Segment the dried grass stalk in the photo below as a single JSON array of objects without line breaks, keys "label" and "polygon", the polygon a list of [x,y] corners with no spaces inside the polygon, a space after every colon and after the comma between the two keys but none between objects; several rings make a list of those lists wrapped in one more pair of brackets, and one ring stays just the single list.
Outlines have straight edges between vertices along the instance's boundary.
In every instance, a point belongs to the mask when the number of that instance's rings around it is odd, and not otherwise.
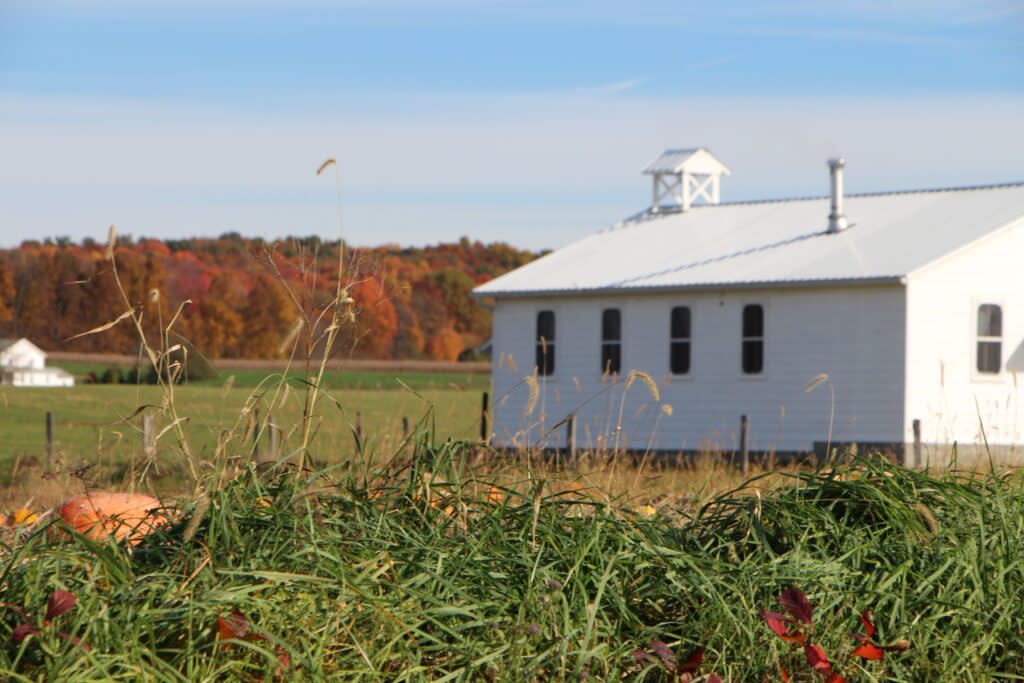
[{"label": "dried grass stalk", "polygon": [[529,395],[525,412],[526,415],[531,415],[536,407],[539,397],[539,384],[535,376],[529,375],[524,378],[524,381],[529,389]]}]

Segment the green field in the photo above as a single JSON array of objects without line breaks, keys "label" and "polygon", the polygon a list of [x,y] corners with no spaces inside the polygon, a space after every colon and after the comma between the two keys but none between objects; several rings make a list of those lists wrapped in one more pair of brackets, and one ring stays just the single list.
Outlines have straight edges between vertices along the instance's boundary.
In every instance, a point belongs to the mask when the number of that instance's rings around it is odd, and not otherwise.
[{"label": "green field", "polygon": [[[0,390],[0,468],[9,468],[17,456],[34,456],[39,460],[45,453],[45,413],[52,412],[55,449],[60,459],[70,464],[87,463],[117,466],[137,458],[142,446],[141,419],[122,422],[140,406],[160,404],[161,394],[159,387],[130,385],[79,385],[72,388],[41,389],[4,387]],[[395,389],[369,389],[333,388],[331,378],[326,383],[329,398],[322,398],[318,410],[318,432],[312,448],[322,462],[335,462],[351,456],[354,451],[353,431],[358,413],[367,449],[380,454],[390,454],[401,441],[403,416],[413,425],[430,415],[437,438],[472,438],[479,433],[479,417],[482,391],[477,376],[465,390],[458,383],[425,388],[419,377],[400,376],[413,389],[404,389],[395,381]],[[225,387],[196,384],[177,388],[178,413],[189,418],[187,429],[192,452],[202,457],[212,453],[223,430],[245,431],[245,422],[238,424],[240,412],[254,390],[250,387]],[[303,383],[292,380],[274,401],[273,382],[261,402],[261,418],[271,415],[283,431],[283,447],[286,451],[298,441],[294,429],[302,416]],[[173,465],[178,454],[170,434],[159,441],[162,460]],[[251,444],[235,441],[232,446],[239,453],[251,448]],[[256,385],[254,370],[246,372],[246,384]],[[377,378],[366,384],[387,384],[389,380]]]},{"label": "green field", "polygon": [[[325,384],[332,389],[401,389],[403,384],[414,389],[448,389],[485,391],[489,385],[489,375],[480,373],[427,372],[403,371],[399,372],[347,370],[343,372],[331,371],[325,372]],[[255,388],[273,374],[264,369],[232,369],[221,369],[216,377],[193,382],[197,386],[213,386],[222,387],[226,384],[239,388]],[[78,383],[83,383],[89,373],[99,376],[110,368],[124,369],[124,366],[114,366],[100,363],[52,362],[52,366],[63,368],[76,377]],[[288,373],[288,378],[292,380],[304,377],[302,370],[295,370]],[[272,376],[279,378],[282,373],[277,373]]]}]

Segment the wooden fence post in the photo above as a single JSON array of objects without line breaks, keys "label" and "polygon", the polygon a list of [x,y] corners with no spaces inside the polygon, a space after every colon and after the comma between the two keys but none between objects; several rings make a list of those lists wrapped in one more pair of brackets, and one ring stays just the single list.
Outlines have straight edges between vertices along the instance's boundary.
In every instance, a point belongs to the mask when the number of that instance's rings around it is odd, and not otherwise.
[{"label": "wooden fence post", "polygon": [[489,392],[485,391],[482,395],[481,410],[481,423],[480,431],[481,441],[487,445],[490,441],[489,410]]},{"label": "wooden fence post", "polygon": [[275,422],[273,415],[269,413],[268,417],[269,447],[269,454],[270,460],[276,462],[280,457],[279,448],[280,450],[280,434]]},{"label": "wooden fence post", "polygon": [[913,429],[913,440],[914,464],[915,468],[920,468],[922,464],[921,422],[920,419],[914,419],[912,423]]},{"label": "wooden fence post", "polygon": [[155,417],[150,413],[145,413],[142,417],[143,443],[143,452],[145,457],[152,458],[156,456],[156,444],[154,430]]},{"label": "wooden fence post", "polygon": [[53,413],[48,411],[45,415],[45,431],[46,447],[47,465],[49,470],[52,470],[53,466]]},{"label": "wooden fence post", "polygon": [[741,471],[746,476],[749,472],[749,418],[746,414],[740,416],[740,441],[739,448],[741,461],[740,462]]},{"label": "wooden fence post", "polygon": [[361,413],[357,411],[355,416],[354,437],[354,441],[357,455],[362,453],[363,443],[362,434]]},{"label": "wooden fence post", "polygon": [[402,429],[403,441],[409,437],[410,431],[410,427],[409,420],[407,416],[402,416]]},{"label": "wooden fence post", "polygon": [[576,413],[574,412],[569,415],[566,426],[567,434],[567,452],[570,465],[575,462],[577,453],[576,434]]},{"label": "wooden fence post", "polygon": [[257,463],[262,461],[263,452],[261,438],[260,410],[258,403],[253,410],[253,428],[252,432],[253,444],[253,455],[254,459]]}]

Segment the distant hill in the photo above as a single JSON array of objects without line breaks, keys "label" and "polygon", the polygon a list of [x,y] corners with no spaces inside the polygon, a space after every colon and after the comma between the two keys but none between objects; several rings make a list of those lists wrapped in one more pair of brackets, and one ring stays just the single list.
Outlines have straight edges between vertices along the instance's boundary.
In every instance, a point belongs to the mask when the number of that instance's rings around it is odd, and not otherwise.
[{"label": "distant hill", "polygon": [[[137,354],[139,336],[128,319],[101,333],[66,341],[72,336],[118,318],[130,305],[142,312],[144,332],[154,341],[180,309],[171,343],[185,340],[211,358],[272,358],[288,352],[297,339],[301,356],[310,345],[315,356],[321,347],[314,344],[325,326],[298,326],[297,319],[315,320],[315,312],[331,301],[338,281],[338,245],[312,237],[293,237],[274,242],[228,233],[216,238],[169,240],[119,238],[112,265],[104,245],[88,240],[78,244],[66,239],[24,242],[17,248],[0,250],[0,335],[25,336],[46,350]],[[538,254],[501,243],[484,244],[466,239],[421,248],[392,246],[346,249],[343,282],[356,304],[356,322],[345,324],[336,354],[355,358],[452,360],[467,356],[490,335],[491,313],[467,295],[474,286],[537,258]],[[114,278],[114,264],[122,286]]]}]

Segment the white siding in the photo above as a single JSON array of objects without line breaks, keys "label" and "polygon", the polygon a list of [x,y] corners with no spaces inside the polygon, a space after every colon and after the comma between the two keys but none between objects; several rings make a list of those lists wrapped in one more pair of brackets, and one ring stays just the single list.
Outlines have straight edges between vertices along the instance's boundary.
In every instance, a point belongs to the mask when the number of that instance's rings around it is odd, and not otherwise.
[{"label": "white siding", "polygon": [[[902,286],[799,290],[752,290],[747,292],[532,299],[501,299],[495,304],[494,347],[495,441],[501,445],[536,444],[541,435],[573,409],[579,408],[577,433],[580,448],[614,444],[620,409],[623,413],[621,443],[632,450],[648,446],[667,451],[735,447],[739,415],[748,414],[751,421],[751,447],[757,450],[810,451],[816,441],[828,440],[832,404],[829,384],[820,385],[807,395],[802,388],[819,373],[827,373],[837,394],[832,440],[893,443],[901,441],[904,403],[905,299]],[[661,415],[642,382],[634,382],[622,404],[621,386],[602,393],[599,350],[601,310],[608,307],[620,307],[623,318],[623,375],[634,369],[650,373],[660,385],[663,402],[673,405],[672,416]],[[541,380],[540,400],[533,415],[524,415],[530,388],[521,380],[533,371],[536,312],[547,308],[556,312],[556,376]],[[745,303],[759,303],[765,306],[765,371],[763,377],[744,377],[740,369],[741,313]],[[680,304],[692,307],[692,371],[689,378],[669,377],[670,309]],[[559,427],[546,445],[564,446],[565,430]]]},{"label": "white siding", "polygon": [[[905,438],[912,441],[912,419],[922,420],[922,440],[927,444],[947,444],[943,447],[927,449],[926,456],[945,458],[951,453],[948,444],[955,442],[967,446],[983,444],[981,425],[990,444],[1024,443],[1024,412],[1019,385],[1024,379],[1024,271],[1021,260],[1024,253],[1024,222],[1019,222],[965,249],[908,276],[908,329],[907,400]],[[1003,322],[1002,371],[998,376],[978,374],[975,370],[975,331],[977,308],[982,302],[1002,305]]]}]

